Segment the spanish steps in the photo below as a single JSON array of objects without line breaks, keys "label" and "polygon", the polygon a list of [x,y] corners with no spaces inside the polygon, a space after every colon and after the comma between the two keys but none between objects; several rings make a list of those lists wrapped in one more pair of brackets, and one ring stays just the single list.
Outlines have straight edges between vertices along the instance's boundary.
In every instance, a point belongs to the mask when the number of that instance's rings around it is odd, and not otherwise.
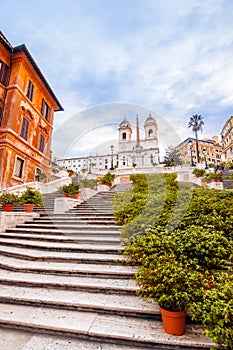
[{"label": "spanish steps", "polygon": [[[213,342],[203,335],[203,329],[197,324],[188,323],[185,335],[177,337],[166,334],[163,329],[158,305],[152,301],[142,301],[136,294],[137,287],[133,278],[137,268],[123,263],[123,258],[120,252],[123,248],[120,243],[119,236],[120,227],[115,224],[111,206],[112,199],[117,191],[122,191],[126,188],[122,184],[107,192],[101,192],[67,212],[62,214],[53,214],[54,195],[47,195],[45,208],[40,212],[40,217],[0,233],[0,327],[1,340],[10,328],[31,335],[30,347],[24,344],[22,350],[63,349],[94,350],[132,350],[149,348],[154,349],[209,349]],[[0,344],[3,350],[9,348],[3,346],[0,339]]]}]

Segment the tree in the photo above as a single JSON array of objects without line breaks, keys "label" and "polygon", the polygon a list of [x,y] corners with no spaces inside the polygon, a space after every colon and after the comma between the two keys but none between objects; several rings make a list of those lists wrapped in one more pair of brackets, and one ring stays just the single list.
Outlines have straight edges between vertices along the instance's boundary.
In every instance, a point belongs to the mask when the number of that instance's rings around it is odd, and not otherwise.
[{"label": "tree", "polygon": [[196,114],[191,117],[190,118],[188,125],[189,128],[192,127],[192,131],[195,133],[196,143],[196,148],[197,160],[197,164],[199,161],[199,156],[198,139],[198,131],[202,130],[202,126],[204,125],[203,118],[201,115]]},{"label": "tree", "polygon": [[164,157],[164,162],[166,166],[170,166],[181,165],[182,163],[181,156],[177,149],[170,146],[166,151],[166,153]]}]

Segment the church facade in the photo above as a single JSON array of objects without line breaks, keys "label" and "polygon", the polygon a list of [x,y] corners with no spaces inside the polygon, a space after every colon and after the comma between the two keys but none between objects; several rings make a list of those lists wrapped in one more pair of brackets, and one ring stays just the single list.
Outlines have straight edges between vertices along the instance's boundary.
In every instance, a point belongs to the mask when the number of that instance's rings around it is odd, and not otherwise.
[{"label": "church facade", "polygon": [[140,137],[138,115],[136,121],[136,139],[132,140],[132,126],[125,118],[121,123],[118,128],[119,134],[119,148],[118,155],[120,160],[119,165],[120,167],[129,166],[136,166],[141,167],[146,166],[155,165],[159,163],[159,153],[157,133],[157,129],[158,129],[156,120],[150,114],[144,123],[144,130],[145,136],[142,140]]},{"label": "church facade", "polygon": [[99,172],[97,171],[107,169],[112,170],[116,168],[122,169],[135,167],[140,168],[154,166],[160,162],[160,159],[157,134],[158,128],[155,118],[150,113],[143,124],[144,132],[144,138],[140,137],[139,119],[137,115],[136,120],[136,134],[133,138],[133,128],[130,122],[125,118],[120,124],[118,130],[119,137],[118,140],[118,150],[113,153],[113,145],[109,154],[92,154],[86,157],[60,158],[56,158],[56,163],[61,167],[74,170],[78,174],[87,172],[90,173]]}]

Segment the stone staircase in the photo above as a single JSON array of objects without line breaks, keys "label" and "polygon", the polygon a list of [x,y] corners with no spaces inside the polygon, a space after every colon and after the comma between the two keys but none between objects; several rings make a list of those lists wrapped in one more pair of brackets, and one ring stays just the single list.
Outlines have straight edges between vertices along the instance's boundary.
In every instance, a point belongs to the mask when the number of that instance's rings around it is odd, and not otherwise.
[{"label": "stone staircase", "polygon": [[224,189],[233,189],[233,181],[227,178],[228,176],[233,174],[233,170],[224,170],[223,173],[222,180]]},{"label": "stone staircase", "polygon": [[[179,337],[171,336],[165,333],[162,326],[158,305],[152,301],[145,302],[135,295],[137,289],[134,279],[136,267],[123,264],[123,257],[118,252],[123,249],[119,241],[119,226],[115,225],[110,203],[117,190],[123,191],[127,186],[121,185],[108,192],[103,192],[98,194],[65,214],[52,214],[50,210],[41,213],[40,217],[0,233],[0,326],[6,328],[29,331],[34,335],[40,333],[40,342],[46,343],[54,339],[58,342],[65,341],[70,344],[69,349],[87,350],[92,349],[116,350],[157,349],[209,349],[212,343],[209,339],[202,334],[203,330],[199,325],[189,323],[184,336]],[[44,345],[43,349],[59,349],[53,342],[54,346],[48,348]],[[40,348],[35,343],[30,349],[36,350]],[[62,336],[62,339],[53,338],[53,335]]]}]

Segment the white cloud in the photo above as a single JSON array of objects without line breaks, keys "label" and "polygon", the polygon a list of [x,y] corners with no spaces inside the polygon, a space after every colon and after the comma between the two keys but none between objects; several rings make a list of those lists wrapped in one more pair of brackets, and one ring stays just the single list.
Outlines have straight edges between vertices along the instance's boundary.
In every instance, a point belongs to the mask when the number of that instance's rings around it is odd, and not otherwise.
[{"label": "white cloud", "polygon": [[[183,138],[191,134],[186,125],[190,116],[197,113],[203,115],[205,122],[204,133],[210,136],[219,132],[226,119],[232,114],[233,82],[232,58],[233,54],[233,26],[232,17],[233,5],[230,0],[198,0],[194,1],[178,0],[167,2],[163,0],[129,0],[107,1],[103,0],[93,1],[72,0],[48,1],[42,0],[37,4],[25,0],[27,11],[20,1],[12,0],[12,12],[10,18],[3,18],[3,25],[14,38],[13,43],[17,45],[16,39],[26,43],[64,107],[65,111],[56,115],[55,130],[60,129],[62,123],[89,107],[115,101],[140,105],[164,115],[171,124],[176,126],[177,133]],[[99,115],[91,120],[83,120],[82,112],[73,126],[77,131],[87,129],[96,122],[104,124],[106,118],[110,121],[109,117]],[[124,114],[123,110],[118,111],[121,115],[115,116],[120,120]],[[84,148],[84,141],[78,145],[80,150]],[[7,10],[6,5],[2,4],[2,11]],[[103,133],[103,143],[107,134]]]}]

